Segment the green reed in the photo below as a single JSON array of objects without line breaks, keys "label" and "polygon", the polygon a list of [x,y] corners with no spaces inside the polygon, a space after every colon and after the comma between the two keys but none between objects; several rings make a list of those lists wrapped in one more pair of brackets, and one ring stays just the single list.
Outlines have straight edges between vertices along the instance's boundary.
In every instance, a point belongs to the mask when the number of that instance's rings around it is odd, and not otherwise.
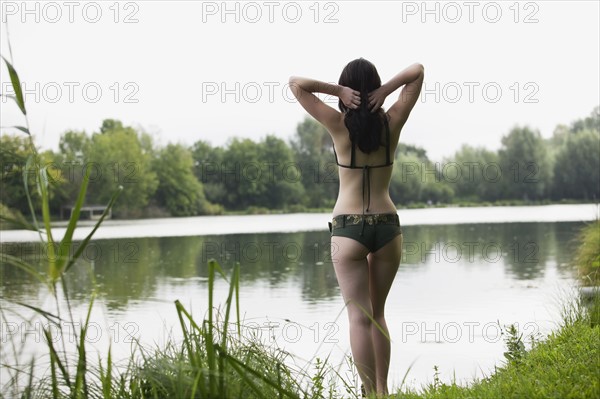
[{"label": "green reed", "polygon": [[[15,96],[3,95],[15,101],[24,118],[25,126],[12,126],[16,129],[28,135],[31,153],[27,159],[22,172],[25,192],[33,223],[24,222],[5,217],[3,219],[23,228],[38,232],[41,241],[46,243],[48,254],[45,264],[45,271],[39,271],[38,265],[32,264],[18,257],[3,253],[2,265],[17,267],[32,276],[48,288],[56,305],[56,314],[30,305],[12,301],[17,305],[31,310],[54,326],[60,336],[59,347],[54,346],[55,338],[51,328],[44,327],[43,332],[48,344],[52,385],[52,397],[56,398],[60,396],[62,390],[69,392],[69,396],[74,398],[87,397],[86,377],[87,369],[85,338],[89,324],[89,319],[94,301],[93,296],[89,303],[86,319],[79,331],[72,329],[76,341],[77,357],[72,366],[66,353],[64,321],[71,327],[75,326],[67,289],[64,278],[65,274],[78,260],[98,228],[102,223],[115,202],[121,190],[116,190],[103,213],[91,231],[83,240],[79,248],[72,254],[73,235],[77,227],[81,208],[85,200],[89,179],[89,170],[85,171],[76,202],[62,240],[56,240],[52,232],[49,202],[49,188],[51,181],[49,166],[42,163],[33,141],[19,76],[12,64],[6,57],[2,56],[8,71]],[[7,368],[13,373],[10,380],[15,386],[19,385],[20,374],[24,371],[18,365]],[[34,197],[30,191],[30,185],[35,188],[42,217],[42,228],[38,222]],[[29,380],[27,392],[31,392],[33,382],[34,362],[32,359],[29,369]],[[65,300],[67,317],[62,317],[58,287],[61,287],[61,297]],[[12,59],[12,50],[9,42],[10,59]],[[13,345],[15,358],[19,358]],[[2,297],[4,302],[12,299]]]},{"label": "green reed", "polygon": [[[5,220],[24,229],[38,232],[41,241],[47,245],[48,255],[40,272],[40,266],[8,254],[3,254],[2,267],[16,267],[30,275],[47,288],[55,304],[55,310],[48,310],[0,296],[0,299],[30,310],[48,322],[43,332],[47,347],[48,372],[39,378],[35,378],[36,363],[33,358],[27,366],[19,364],[21,349],[13,341],[2,349],[2,366],[11,373],[9,380],[2,388],[1,397],[104,398],[297,398],[324,397],[324,374],[328,367],[326,363],[317,362],[317,375],[313,376],[305,370],[292,369],[286,363],[290,355],[283,351],[265,346],[259,339],[243,336],[241,330],[239,292],[240,266],[236,265],[229,279],[229,289],[225,304],[224,316],[217,312],[214,300],[214,287],[217,274],[228,279],[217,261],[209,261],[207,318],[199,324],[178,300],[175,306],[184,338],[178,343],[171,341],[166,346],[147,351],[139,343],[136,348],[140,356],[133,354],[120,365],[115,364],[109,346],[105,366],[100,358],[96,364],[90,362],[85,342],[96,295],[95,291],[91,293],[84,322],[79,326],[74,317],[65,278],[67,273],[77,262],[116,201],[122,188],[116,190],[97,223],[72,255],[73,238],[85,200],[90,174],[86,169],[63,239],[57,240],[52,232],[49,202],[50,170],[41,160],[33,141],[18,73],[9,60],[2,56],[8,71],[15,96],[8,96],[14,100],[24,116],[25,125],[12,127],[28,135],[31,152],[23,170],[23,181],[32,223],[1,216]],[[75,341],[75,350],[70,352],[64,337],[69,334],[69,329]],[[234,333],[230,333],[230,318],[234,305],[236,318]],[[8,352],[5,347],[12,347],[12,363],[7,363]],[[331,384],[327,398],[338,398]],[[38,219],[35,204],[41,211],[41,228]],[[2,321],[6,323],[6,315],[1,310]],[[26,376],[26,384],[21,384],[22,376]],[[30,186],[35,187],[35,197],[30,190]],[[61,298],[67,307],[61,305]]]}]

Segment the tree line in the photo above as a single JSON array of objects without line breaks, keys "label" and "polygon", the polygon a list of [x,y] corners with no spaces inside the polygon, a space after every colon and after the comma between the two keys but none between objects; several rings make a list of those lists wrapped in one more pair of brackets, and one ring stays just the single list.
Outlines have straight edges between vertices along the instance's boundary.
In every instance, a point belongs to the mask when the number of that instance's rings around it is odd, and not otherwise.
[{"label": "tree line", "polygon": [[[124,187],[112,215],[124,218],[218,214],[231,211],[254,212],[277,210],[290,212],[330,209],[336,200],[339,184],[331,140],[326,130],[312,118],[306,117],[297,127],[294,137],[289,142],[270,134],[259,140],[233,138],[225,146],[214,146],[203,140],[189,146],[171,143],[158,147],[149,134],[112,119],[104,120],[99,130],[90,135],[82,131],[66,131],[60,138],[57,152],[48,150],[41,153],[51,187],[51,211],[58,215],[62,207],[74,204],[84,173],[89,174],[90,180],[86,200],[87,205],[105,205],[118,186]],[[440,162],[431,161],[423,148],[401,143],[396,153],[390,189],[392,200],[400,207],[421,203],[493,202],[507,200],[534,201],[597,201],[600,196],[600,108],[596,107],[589,116],[555,128],[552,138],[544,139],[538,131],[527,126],[514,126],[501,140],[501,148],[497,151],[465,144],[454,154]],[[29,214],[25,190],[36,196],[33,179],[22,180],[27,175],[28,139],[20,134],[3,134],[1,138],[2,187],[0,201],[2,212]]]}]

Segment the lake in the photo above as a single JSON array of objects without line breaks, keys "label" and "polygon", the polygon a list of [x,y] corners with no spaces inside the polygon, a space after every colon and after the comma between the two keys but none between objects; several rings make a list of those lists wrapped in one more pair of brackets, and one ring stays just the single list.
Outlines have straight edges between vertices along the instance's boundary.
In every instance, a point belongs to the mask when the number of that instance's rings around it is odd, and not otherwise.
[{"label": "lake", "polygon": [[[338,366],[341,374],[350,375],[344,358],[349,354],[348,322],[329,256],[328,213],[280,215],[224,216],[133,221],[108,221],[84,253],[84,260],[69,272],[67,283],[76,320],[83,318],[92,291],[96,288],[97,296],[87,343],[105,355],[110,342],[114,358],[127,358],[136,339],[149,348],[181,336],[174,302],[177,298],[201,321],[207,309],[207,261],[214,257],[228,274],[236,262],[241,263],[240,298],[245,335],[254,335],[293,354],[297,368],[313,367],[317,357]],[[544,336],[558,327],[562,302],[571,295],[576,284],[576,271],[571,264],[578,229],[598,217],[598,204],[515,207],[442,208],[398,210],[404,234],[404,255],[388,299],[386,315],[393,342],[389,386],[398,386],[408,368],[407,383],[414,386],[433,380],[434,365],[438,365],[442,381],[450,381],[454,375],[460,383],[492,373],[495,365],[502,365],[505,345],[499,329],[514,322],[525,336]],[[45,352],[41,320],[26,326],[21,320],[32,312],[3,300],[2,346],[11,339],[25,343],[22,361]],[[0,296],[50,310],[54,306],[47,291],[31,277],[9,266],[1,267]],[[47,257],[45,247],[35,242],[37,236],[25,231],[2,231],[2,251],[32,261],[42,261]],[[215,292],[216,303],[224,303],[229,285],[222,279],[218,279]],[[80,228],[77,238],[81,239],[90,227]]]}]

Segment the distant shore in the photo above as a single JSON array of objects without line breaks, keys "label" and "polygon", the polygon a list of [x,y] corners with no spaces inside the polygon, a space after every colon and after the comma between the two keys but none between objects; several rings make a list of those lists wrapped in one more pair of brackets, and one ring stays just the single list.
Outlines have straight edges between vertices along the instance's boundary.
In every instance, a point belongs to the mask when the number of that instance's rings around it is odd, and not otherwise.
[{"label": "distant shore", "polygon": [[[94,235],[94,240],[129,238],[188,236],[301,232],[326,230],[328,221],[331,217],[331,212],[306,213],[201,216],[191,217],[121,220],[106,220]],[[546,222],[589,222],[600,218],[600,203],[592,204],[556,204],[552,205],[453,207],[435,207],[398,210],[402,226],[491,223]],[[39,235],[35,232],[24,230],[5,230],[0,233],[0,242],[39,242]],[[92,229],[94,221],[83,221],[75,232],[73,240],[82,240]],[[61,237],[65,232],[64,222],[54,223],[54,237]]]}]

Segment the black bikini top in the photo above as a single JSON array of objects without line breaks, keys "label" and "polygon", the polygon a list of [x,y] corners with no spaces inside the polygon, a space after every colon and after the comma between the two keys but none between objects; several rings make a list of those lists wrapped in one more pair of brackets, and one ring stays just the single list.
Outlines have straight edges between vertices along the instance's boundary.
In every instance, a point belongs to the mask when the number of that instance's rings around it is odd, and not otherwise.
[{"label": "black bikini top", "polygon": [[[351,152],[351,165],[343,165],[339,163],[336,151],[334,145],[333,148],[336,164],[341,167],[351,169],[363,169],[363,183],[362,187],[363,209],[362,213],[363,219],[361,234],[362,236],[364,228],[365,222],[364,214],[369,211],[370,201],[370,174],[369,172],[371,168],[378,168],[392,166],[393,164],[391,153],[390,130],[386,116],[384,120],[386,131],[386,163],[379,165],[369,165],[357,166],[355,163],[355,143],[352,143]],[[365,191],[365,186],[367,189],[367,203],[366,210],[364,205]]]}]

